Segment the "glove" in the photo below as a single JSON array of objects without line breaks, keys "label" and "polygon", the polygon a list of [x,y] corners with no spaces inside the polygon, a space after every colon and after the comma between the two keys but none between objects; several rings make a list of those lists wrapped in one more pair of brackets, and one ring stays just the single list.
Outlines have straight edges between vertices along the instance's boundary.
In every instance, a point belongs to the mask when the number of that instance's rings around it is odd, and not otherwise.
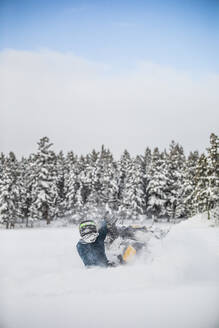
[{"label": "glove", "polygon": [[112,262],[108,262],[108,267],[116,267],[116,263]]},{"label": "glove", "polygon": [[107,223],[109,223],[111,219],[111,215],[109,211],[106,211],[104,215],[104,218]]},{"label": "glove", "polygon": [[115,224],[117,220],[118,219],[114,216],[108,211],[107,211],[104,216],[104,218],[107,224],[108,225],[110,226],[115,225]]}]

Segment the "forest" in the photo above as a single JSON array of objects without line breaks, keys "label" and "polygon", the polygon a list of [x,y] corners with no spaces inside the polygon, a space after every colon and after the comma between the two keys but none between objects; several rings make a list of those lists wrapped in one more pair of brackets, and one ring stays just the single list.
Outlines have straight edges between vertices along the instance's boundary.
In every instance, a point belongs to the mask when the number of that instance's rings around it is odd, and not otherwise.
[{"label": "forest", "polygon": [[219,137],[212,132],[206,153],[201,154],[197,151],[192,151],[186,157],[183,147],[174,141],[170,143],[168,150],[160,151],[157,147],[151,150],[148,146],[144,153],[133,157],[126,149],[119,160],[115,160],[111,151],[102,146],[100,151],[94,150],[85,156],[79,156],[72,151],[65,154],[61,150],[58,154],[52,150],[53,146],[48,137],[41,138],[38,143],[36,152],[18,160],[13,151],[6,155],[1,152],[0,159],[0,222],[9,228],[20,222],[26,226],[32,226],[36,221],[43,220],[48,224],[57,218],[76,217],[75,222],[87,216],[91,213],[109,211],[124,219],[138,220],[142,215],[148,218],[173,220],[189,217],[197,213],[207,211],[210,219],[210,211],[219,205],[219,156],[218,152],[219,142]]}]

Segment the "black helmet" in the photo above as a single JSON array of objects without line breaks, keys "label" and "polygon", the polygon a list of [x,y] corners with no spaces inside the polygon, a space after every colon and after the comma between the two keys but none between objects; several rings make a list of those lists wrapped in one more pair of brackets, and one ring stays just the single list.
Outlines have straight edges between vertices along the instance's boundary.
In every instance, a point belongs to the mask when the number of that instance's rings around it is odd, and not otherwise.
[{"label": "black helmet", "polygon": [[92,234],[97,234],[97,227],[94,221],[92,220],[85,220],[87,221],[82,221],[79,226],[79,231],[82,238],[87,235]]}]

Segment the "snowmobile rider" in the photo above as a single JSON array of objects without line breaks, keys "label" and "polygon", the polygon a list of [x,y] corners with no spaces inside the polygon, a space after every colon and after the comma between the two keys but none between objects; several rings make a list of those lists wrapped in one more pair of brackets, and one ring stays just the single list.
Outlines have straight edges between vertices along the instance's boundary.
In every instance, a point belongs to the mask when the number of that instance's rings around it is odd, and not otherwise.
[{"label": "snowmobile rider", "polygon": [[103,220],[102,224],[99,230],[97,230],[97,226],[93,220],[88,220],[81,222],[79,226],[79,230],[81,238],[77,244],[77,250],[83,262],[86,267],[96,266],[105,267],[113,266],[114,264],[109,262],[106,256],[105,252],[105,248],[104,241],[108,232],[106,220]]}]

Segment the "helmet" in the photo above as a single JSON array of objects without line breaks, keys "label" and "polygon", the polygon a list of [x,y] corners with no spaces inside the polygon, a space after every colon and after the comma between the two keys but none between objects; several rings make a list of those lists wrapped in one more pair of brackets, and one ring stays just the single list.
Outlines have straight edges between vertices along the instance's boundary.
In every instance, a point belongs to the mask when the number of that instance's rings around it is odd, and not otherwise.
[{"label": "helmet", "polygon": [[81,222],[79,226],[79,231],[82,238],[85,242],[90,243],[95,242],[99,234],[97,231],[97,227],[94,221],[92,220],[87,220],[82,222]]}]

